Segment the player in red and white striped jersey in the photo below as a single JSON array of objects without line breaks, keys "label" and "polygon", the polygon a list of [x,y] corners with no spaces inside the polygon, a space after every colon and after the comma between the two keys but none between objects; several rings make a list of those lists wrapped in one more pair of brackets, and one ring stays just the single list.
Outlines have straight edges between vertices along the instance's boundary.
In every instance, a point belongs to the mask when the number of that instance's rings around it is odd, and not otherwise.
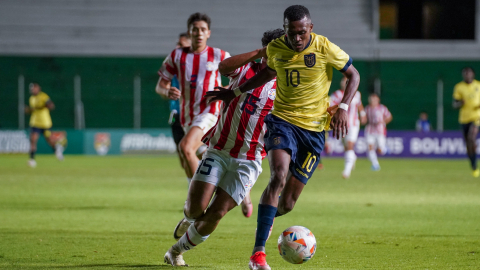
[{"label": "player in red and white striped jersey", "polygon": [[369,95],[369,105],[366,106],[365,109],[368,121],[365,130],[365,135],[367,142],[369,146],[368,157],[372,164],[372,170],[376,171],[380,170],[380,168],[377,157],[376,150],[377,150],[379,154],[384,155],[386,152],[386,124],[390,123],[393,119],[391,114],[387,107],[381,104],[380,103],[380,99],[378,95],[374,93]]},{"label": "player in red and white striped jersey", "polygon": [[[354,96],[350,104],[347,112],[348,116],[348,134],[343,138],[344,142],[345,150],[345,165],[344,169],[342,173],[343,178],[349,178],[352,170],[355,164],[357,158],[354,149],[355,144],[358,138],[360,127],[360,123],[365,124],[366,122],[366,116],[363,105],[361,101],[361,94],[357,91]],[[333,93],[330,97],[330,105],[339,105],[343,99],[344,91],[348,82],[347,78],[343,77],[340,83],[341,88]]]},{"label": "player in red and white striped jersey", "polygon": [[[192,180],[185,208],[185,217],[179,224],[187,221],[190,225],[178,242],[169,249],[165,256],[165,261],[173,265],[184,265],[182,254],[206,240],[210,234],[214,231],[220,220],[226,213],[241,203],[248,194],[262,171],[261,160],[266,156],[263,139],[266,129],[264,118],[272,110],[276,92],[276,80],[274,79],[264,85],[237,96],[220,114],[217,125],[204,136],[204,141],[208,143],[208,148]],[[234,56],[222,62],[219,69],[222,74],[230,78],[229,88],[234,89],[252,77],[266,66],[266,52],[264,48],[250,52]],[[261,42],[264,47],[272,40],[285,35],[283,28],[265,32]],[[262,63],[255,63],[254,59],[262,58]]]},{"label": "player in red and white striped jersey", "polygon": [[[207,41],[210,36],[210,19],[206,14],[194,13],[189,18],[187,23],[189,35],[192,43],[190,48],[178,48],[174,50],[168,55],[159,71],[160,78],[157,87],[157,93],[174,100],[180,99],[180,122],[185,132],[185,136],[179,144],[182,161],[189,182],[198,166],[199,159],[196,152],[203,144],[201,140],[205,133],[214,126],[217,120],[220,107],[220,103],[215,103],[209,104],[204,96],[206,92],[214,90],[214,87],[221,85],[221,78],[218,68],[218,64],[223,60],[229,57],[229,53],[219,49],[207,46]],[[171,87],[170,82],[175,74],[180,84],[180,90],[175,87]]]}]

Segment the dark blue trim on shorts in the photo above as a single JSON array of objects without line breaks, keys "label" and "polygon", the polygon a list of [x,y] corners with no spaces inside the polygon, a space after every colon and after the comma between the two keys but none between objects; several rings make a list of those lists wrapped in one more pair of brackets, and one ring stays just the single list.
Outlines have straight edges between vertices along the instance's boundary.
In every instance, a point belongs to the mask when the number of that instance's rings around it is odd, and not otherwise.
[{"label": "dark blue trim on shorts", "polygon": [[342,72],[346,72],[348,68],[352,65],[353,61],[351,57],[350,57],[348,61],[345,65],[340,71]]},{"label": "dark blue trim on shorts", "polygon": [[30,127],[30,132],[33,133],[37,133],[41,134],[45,136],[45,132],[48,131],[50,131],[50,129],[45,129],[34,127]]},{"label": "dark blue trim on shorts", "polygon": [[320,154],[323,150],[325,143],[325,131],[317,132],[304,129],[290,123],[276,116],[270,114],[265,117],[265,122],[267,126],[267,131],[265,135],[265,147],[266,151],[281,149],[286,151],[290,154],[291,158],[289,169],[293,176],[300,180],[302,183],[306,184],[311,177],[317,166],[320,160]]}]

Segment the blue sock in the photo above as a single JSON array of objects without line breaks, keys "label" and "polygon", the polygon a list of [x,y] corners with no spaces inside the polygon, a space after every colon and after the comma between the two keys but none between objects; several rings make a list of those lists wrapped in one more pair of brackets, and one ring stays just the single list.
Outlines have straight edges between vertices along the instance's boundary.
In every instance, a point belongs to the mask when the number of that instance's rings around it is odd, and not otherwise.
[{"label": "blue sock", "polygon": [[264,247],[269,234],[269,232],[273,223],[274,218],[277,211],[277,208],[270,205],[263,204],[259,204],[258,209],[257,228],[255,244],[255,247],[262,246]]},{"label": "blue sock", "polygon": [[477,168],[476,154],[472,154],[474,155],[469,155],[470,163],[471,161],[471,166],[473,170],[476,170]]}]

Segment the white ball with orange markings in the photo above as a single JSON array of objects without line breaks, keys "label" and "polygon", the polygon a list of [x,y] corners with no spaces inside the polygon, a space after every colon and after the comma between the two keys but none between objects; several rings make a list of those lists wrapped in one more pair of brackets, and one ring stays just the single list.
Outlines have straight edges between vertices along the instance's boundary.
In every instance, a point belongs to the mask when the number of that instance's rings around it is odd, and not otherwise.
[{"label": "white ball with orange markings", "polygon": [[278,239],[278,246],[279,252],[283,259],[290,263],[295,264],[301,264],[306,262],[312,258],[316,251],[316,241],[315,237],[312,232],[308,229],[302,226],[293,226],[288,228],[282,232]]}]

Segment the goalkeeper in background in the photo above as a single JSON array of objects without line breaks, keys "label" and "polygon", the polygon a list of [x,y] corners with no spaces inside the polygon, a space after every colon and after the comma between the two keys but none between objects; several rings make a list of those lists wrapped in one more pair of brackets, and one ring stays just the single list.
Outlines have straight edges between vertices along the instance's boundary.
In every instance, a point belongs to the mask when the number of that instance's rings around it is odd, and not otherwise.
[{"label": "goalkeeper in background", "polygon": [[56,108],[54,104],[46,93],[42,92],[40,85],[37,83],[30,83],[29,88],[31,95],[29,99],[29,106],[26,106],[25,111],[27,114],[31,114],[30,121],[30,148],[28,165],[33,168],[36,167],[35,154],[37,150],[37,144],[40,134],[44,136],[47,142],[55,152],[57,159],[63,160],[63,146],[55,143],[51,136],[52,119],[51,121],[50,111]]}]

